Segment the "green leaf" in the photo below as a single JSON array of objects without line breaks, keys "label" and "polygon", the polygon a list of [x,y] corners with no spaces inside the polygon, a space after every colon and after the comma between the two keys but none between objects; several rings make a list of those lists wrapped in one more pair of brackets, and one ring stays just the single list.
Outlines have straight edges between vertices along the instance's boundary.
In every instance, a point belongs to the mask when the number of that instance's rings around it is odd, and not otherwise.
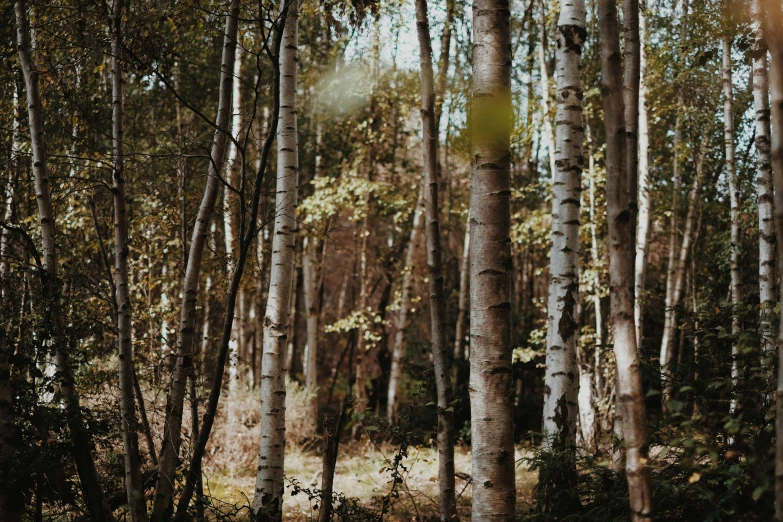
[{"label": "green leaf", "polygon": [[758,501],[765,491],[766,487],[765,489],[763,486],[759,486],[754,489],[754,490],[752,494],[752,498],[754,501]]},{"label": "green leaf", "polygon": [[676,400],[670,400],[667,404],[670,410],[676,413],[679,413],[684,408],[685,404],[684,402]]}]

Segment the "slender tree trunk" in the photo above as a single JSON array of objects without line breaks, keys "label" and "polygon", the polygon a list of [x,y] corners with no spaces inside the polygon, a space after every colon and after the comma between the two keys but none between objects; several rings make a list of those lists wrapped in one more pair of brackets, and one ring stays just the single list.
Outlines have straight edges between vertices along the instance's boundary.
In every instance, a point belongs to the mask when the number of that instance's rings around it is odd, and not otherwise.
[{"label": "slender tree trunk", "polygon": [[425,205],[425,223],[428,270],[428,286],[430,295],[431,341],[437,396],[438,426],[437,440],[439,461],[439,502],[441,522],[457,520],[455,482],[454,443],[454,427],[450,363],[445,330],[445,306],[440,229],[437,167],[438,163],[437,150],[438,136],[436,123],[434,79],[432,63],[432,52],[426,0],[415,0],[420,59],[421,95],[422,102],[421,111],[423,134],[422,150],[423,154]]},{"label": "slender tree trunk", "polygon": [[556,174],[556,150],[555,137],[550,117],[549,88],[549,77],[546,60],[546,54],[547,40],[546,29],[547,25],[546,16],[545,5],[543,0],[539,0],[540,19],[539,28],[539,38],[538,55],[540,82],[541,98],[541,106],[544,129],[544,137],[547,146],[548,152],[550,172],[553,179]]},{"label": "slender tree trunk", "polygon": [[[767,22],[765,33],[770,53],[769,84],[770,89],[771,151],[771,164],[773,174],[776,236],[783,239],[783,36],[779,30],[783,24],[783,16],[778,2],[772,2],[766,17]],[[783,522],[783,328],[779,328],[777,340],[778,358],[778,370],[776,392],[776,426],[775,489],[775,522]],[[777,268],[779,274],[783,274],[783,241],[777,241]],[[783,324],[783,307],[781,307],[780,319]]]},{"label": "slender tree trunk", "polygon": [[[676,325],[674,294],[675,280],[677,269],[677,252],[679,241],[679,208],[681,185],[680,165],[682,137],[682,124],[684,105],[682,89],[678,88],[673,146],[673,162],[672,167],[673,173],[669,252],[667,272],[665,302],[665,315],[659,359],[662,381],[662,410],[667,413],[668,396],[666,392],[667,383],[671,381],[669,363],[671,359]],[[687,28],[689,0],[683,0],[680,28],[680,40],[684,49],[687,36]],[[679,54],[680,63],[684,64],[685,54],[683,50]]]},{"label": "slender tree trunk", "polygon": [[[636,240],[637,230],[638,196],[638,140],[640,85],[640,62],[641,54],[639,20],[639,0],[623,0],[623,50],[624,58],[623,83],[626,154],[628,210],[630,214],[630,224],[632,232],[632,240]],[[632,269],[635,265],[635,247],[631,250],[632,264]],[[635,292],[635,279],[632,288]],[[636,300],[634,292],[634,305]]]},{"label": "slender tree trunk", "polygon": [[[740,332],[740,323],[737,313],[742,300],[742,290],[740,260],[741,234],[739,221],[740,217],[740,189],[735,167],[735,137],[733,107],[732,67],[731,56],[731,38],[727,33],[722,40],[722,69],[724,104],[724,135],[725,165],[729,184],[731,233],[730,255],[731,299],[733,309],[732,318],[732,334],[735,339],[732,343],[732,362],[731,366],[732,396],[730,403],[730,412],[735,413],[737,406],[736,388],[739,378],[739,354],[736,338]],[[728,23],[730,14],[728,0],[724,0],[724,7]]]},{"label": "slender tree trunk", "polygon": [[649,145],[649,126],[647,108],[647,88],[645,82],[647,71],[647,64],[645,46],[647,37],[646,0],[641,0],[639,7],[639,75],[640,79],[638,97],[638,174],[639,178],[638,191],[638,214],[636,236],[635,278],[635,315],[637,346],[642,348],[643,330],[643,318],[645,279],[647,263],[651,206],[648,151]]},{"label": "slender tree trunk", "polygon": [[[468,290],[470,239],[470,212],[468,212],[465,229],[465,233],[463,245],[463,251],[460,264],[459,295],[458,298],[458,315],[456,324],[455,335],[454,358],[456,360],[461,358],[468,359],[469,355],[469,344],[466,343],[465,328],[465,321],[468,309]],[[463,352],[463,344],[466,346]]]},{"label": "slender tree trunk", "polygon": [[300,267],[298,261],[300,250],[295,246],[294,261],[294,268],[292,272],[291,293],[291,297],[289,305],[289,312],[288,317],[289,329],[287,337],[287,342],[284,366],[286,373],[291,380],[295,379],[294,363],[295,359],[297,344],[297,331],[296,327],[297,317],[297,303],[300,290]]},{"label": "slender tree trunk", "polygon": [[16,0],[14,6],[17,34],[18,55],[27,93],[28,113],[32,153],[34,182],[43,250],[42,291],[46,308],[45,312],[51,320],[51,332],[44,332],[44,341],[52,334],[55,353],[55,362],[62,400],[73,445],[73,454],[85,499],[86,508],[94,522],[108,521],[114,519],[106,503],[100,484],[92,452],[93,446],[90,434],[86,428],[82,413],[71,367],[68,341],[63,334],[64,320],[60,297],[57,267],[56,228],[52,207],[50,181],[48,172],[43,109],[39,88],[38,73],[32,58],[31,33],[25,0]]},{"label": "slender tree trunk", "polygon": [[284,452],[285,448],[285,355],[288,332],[297,225],[296,214],[298,183],[298,136],[296,115],[297,56],[298,34],[298,1],[294,0],[287,6],[283,5],[282,14],[285,21],[279,58],[280,76],[280,105],[278,131],[278,155],[275,224],[274,228],[269,291],[264,324],[264,338],[261,389],[261,410],[262,428],[259,465],[251,511],[260,521],[276,521],[282,518]]},{"label": "slender tree trunk", "polygon": [[124,115],[122,39],[122,0],[114,0],[111,15],[112,91],[112,125],[114,225],[116,307],[119,360],[119,379],[126,490],[129,507],[130,521],[137,522],[148,520],[145,497],[142,482],[138,441],[138,427],[134,396],[134,371],[132,333],[132,312],[128,268],[129,245],[124,170],[124,138],[123,119]]},{"label": "slender tree trunk", "polygon": [[[580,0],[562,4],[558,25],[557,66],[557,122],[555,155],[556,163],[552,199],[552,222],[548,311],[548,327],[544,403],[544,447],[546,451],[568,454],[575,449],[576,438],[578,382],[577,377],[577,302],[579,295],[579,231],[581,176],[584,161],[582,147],[584,139],[582,116],[582,95],[580,57],[586,34],[585,22],[586,14],[584,3]],[[567,466],[575,469],[575,459],[567,457]]]},{"label": "slender tree trunk", "polygon": [[224,161],[230,122],[232,75],[236,53],[239,5],[239,0],[231,0],[226,21],[221,67],[218,109],[216,120],[217,128],[211,145],[209,170],[207,182],[192,234],[183,286],[183,296],[175,366],[167,399],[166,416],[158,477],[151,519],[155,522],[159,522],[171,514],[173,490],[180,445],[184,398],[187,384],[187,377],[193,362],[193,349],[195,345],[196,323],[196,308],[200,270],[211,217],[219,193],[220,177]]},{"label": "slender tree trunk", "polygon": [[511,107],[510,77],[511,57],[510,32],[510,8],[508,0],[477,0],[473,5],[472,151],[470,277],[471,337],[470,380],[469,384],[472,428],[472,520],[512,521],[515,517],[515,480],[513,408],[514,386],[512,375],[510,314],[511,310],[510,281],[510,153]]},{"label": "slender tree trunk", "polygon": [[[601,280],[601,271],[604,265],[599,253],[597,237],[598,228],[596,206],[596,192],[597,176],[595,166],[595,159],[590,129],[587,125],[587,141],[589,149],[588,156],[589,188],[589,209],[591,244],[591,254],[594,269],[593,292],[592,298],[593,302],[595,323],[595,347],[592,370],[595,395],[593,402],[589,407],[595,410],[597,403],[605,398],[603,377],[605,360],[603,353],[603,314],[601,300],[602,285]],[[595,441],[595,428],[591,428],[593,435]],[[580,404],[580,413],[584,410]],[[583,433],[586,427],[582,424]],[[582,385],[580,380],[580,394]],[[600,425],[602,429],[606,426]]]},{"label": "slender tree trunk", "polygon": [[[242,127],[241,108],[241,56],[235,56],[232,75],[231,102],[231,135],[233,139],[228,144],[227,159],[225,163],[224,174],[225,184],[223,188],[223,218],[226,259],[226,273],[229,279],[233,273],[239,248],[238,207],[239,199],[235,191],[240,190],[243,185],[242,180],[238,179],[242,170],[238,157],[238,150],[237,146]],[[242,340],[241,329],[242,316],[239,312],[242,305],[243,296],[239,296],[230,343],[229,368],[229,392],[231,399],[236,396],[238,381],[238,367],[240,356]],[[232,400],[229,406],[229,423],[233,424],[236,420],[235,407]]]},{"label": "slender tree trunk", "polygon": [[313,394],[309,404],[308,418],[313,433],[317,431],[318,413],[318,384],[317,380],[318,372],[317,364],[318,334],[320,312],[318,275],[319,269],[315,257],[316,251],[315,238],[305,237],[303,241],[303,276],[304,296],[306,312],[307,339],[303,365],[305,378],[305,385]]},{"label": "slender tree trunk", "polygon": [[617,368],[617,405],[621,419],[626,451],[626,477],[628,481],[632,521],[652,520],[652,493],[650,469],[647,463],[648,453],[647,416],[644,401],[633,311],[633,267],[635,229],[631,227],[634,211],[631,207],[636,194],[629,194],[628,167],[626,152],[626,131],[617,11],[615,0],[599,0],[599,20],[603,103],[607,145],[606,151],[607,187],[607,217],[609,229],[611,320],[614,336],[614,351]]},{"label": "slender tree trunk", "polygon": [[413,278],[415,254],[418,248],[419,240],[424,214],[424,186],[420,190],[414,215],[406,256],[406,262],[403,272],[400,306],[397,317],[397,325],[392,350],[392,357],[387,398],[387,420],[391,423],[397,422],[399,406],[402,374],[406,352],[405,337],[408,324],[408,314],[410,301],[413,291]]},{"label": "slender tree trunk", "polygon": [[158,465],[158,460],[154,442],[146,410],[144,399],[138,378],[136,373],[134,371],[133,382],[135,395],[139,411],[142,429],[144,433],[150,460],[154,467]]},{"label": "slender tree trunk", "polygon": [[767,74],[767,45],[763,35],[764,14],[765,10],[761,0],[754,0],[752,4],[753,16],[752,27],[753,35],[752,74],[753,93],[755,110],[755,135],[759,240],[759,286],[760,308],[759,329],[762,335],[762,363],[771,377],[772,367],[771,357],[777,335],[777,326],[774,319],[774,310],[777,293],[776,285],[777,275],[775,263],[776,234],[775,234],[773,193],[770,150],[770,125],[769,82]]}]

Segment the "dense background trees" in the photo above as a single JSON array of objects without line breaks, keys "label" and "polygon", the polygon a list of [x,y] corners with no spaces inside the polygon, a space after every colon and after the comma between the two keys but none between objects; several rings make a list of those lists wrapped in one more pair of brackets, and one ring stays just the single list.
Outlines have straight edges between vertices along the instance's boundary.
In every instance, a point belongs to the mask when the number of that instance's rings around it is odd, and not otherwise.
[{"label": "dense background trees", "polygon": [[[556,520],[578,513],[585,520],[770,520],[783,487],[773,468],[783,466],[777,382],[783,192],[781,134],[783,49],[780,2],[697,0],[643,2],[499,0],[305,2],[18,0],[2,7],[0,88],[0,188],[0,519],[176,520],[297,518],[283,492],[306,493],[314,512],[347,520],[421,516]],[[375,493],[365,495],[333,486],[341,457],[366,454],[379,458]],[[412,486],[413,466],[430,446],[436,485],[429,494]],[[289,455],[323,464],[323,481],[296,470]]]}]

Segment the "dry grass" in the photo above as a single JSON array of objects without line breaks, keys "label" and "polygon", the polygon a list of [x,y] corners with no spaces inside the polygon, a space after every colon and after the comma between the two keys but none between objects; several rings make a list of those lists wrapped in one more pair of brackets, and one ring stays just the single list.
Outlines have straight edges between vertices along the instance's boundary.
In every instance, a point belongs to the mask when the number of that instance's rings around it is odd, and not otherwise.
[{"label": "dry grass", "polygon": [[[380,497],[387,494],[391,485],[391,475],[388,470],[389,460],[394,456],[394,448],[386,445],[379,448],[365,440],[342,446],[335,475],[335,492],[360,499],[363,504],[369,505],[374,497]],[[418,447],[409,449],[409,456],[402,462],[406,468],[404,484],[397,486],[400,496],[394,503],[386,520],[393,521],[422,520],[437,514],[437,450],[429,447]],[[207,485],[212,496],[231,503],[245,503],[244,494],[251,494],[254,484],[253,466],[233,473],[222,473],[213,468],[206,469]],[[288,450],[286,457],[286,477],[295,480],[305,487],[320,487],[321,475],[321,456],[316,451]],[[290,521],[309,521],[318,514],[304,494],[290,496],[291,487],[287,484],[284,509],[285,513],[284,519]],[[530,503],[537,475],[521,466],[517,470],[517,497],[521,503]],[[458,506],[462,520],[469,520],[471,488],[464,480],[457,478]],[[455,462],[457,472],[469,475],[471,470],[469,447],[457,446]]]},{"label": "dry grass", "polygon": [[[205,493],[217,501],[239,506],[248,504],[252,497],[258,458],[258,445],[260,437],[259,395],[240,386],[234,392],[225,392],[214,426],[204,463]],[[320,440],[311,433],[305,414],[310,392],[295,383],[287,384],[286,416],[287,444],[285,471],[287,479],[284,509],[284,521],[313,521],[317,513],[305,494],[291,495],[290,479],[307,488],[320,488],[322,471]],[[362,505],[371,506],[373,499],[388,494],[391,486],[390,461],[394,457],[395,448],[387,444],[375,445],[365,436],[362,441],[341,444],[333,490],[347,497],[360,499]],[[396,486],[399,496],[393,502],[385,521],[437,520],[438,481],[437,450],[431,447],[414,447],[401,463],[405,468],[403,484]],[[518,505],[530,504],[538,475],[520,464],[516,473]],[[457,478],[458,509],[461,520],[470,520],[471,487],[465,480]],[[471,474],[470,447],[457,445],[455,457],[456,471],[464,477]],[[189,409],[186,406],[183,435],[185,453],[189,448]],[[162,429],[162,416],[154,415],[153,430],[157,432]],[[518,452],[517,459],[524,456]]]}]

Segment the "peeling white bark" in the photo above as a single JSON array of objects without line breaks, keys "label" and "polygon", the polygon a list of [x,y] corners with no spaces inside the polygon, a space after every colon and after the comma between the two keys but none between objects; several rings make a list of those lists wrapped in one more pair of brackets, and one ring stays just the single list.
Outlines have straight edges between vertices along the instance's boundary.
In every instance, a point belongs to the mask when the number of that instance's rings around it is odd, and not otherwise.
[{"label": "peeling white bark", "polygon": [[554,176],[552,200],[552,220],[548,314],[548,327],[544,400],[544,447],[547,451],[573,449],[576,441],[578,374],[576,355],[578,335],[577,312],[577,301],[579,297],[579,228],[581,188],[581,175],[584,163],[582,146],[584,139],[582,120],[582,95],[580,57],[586,34],[584,1],[570,0],[562,4],[558,27],[557,64],[556,169]]}]

